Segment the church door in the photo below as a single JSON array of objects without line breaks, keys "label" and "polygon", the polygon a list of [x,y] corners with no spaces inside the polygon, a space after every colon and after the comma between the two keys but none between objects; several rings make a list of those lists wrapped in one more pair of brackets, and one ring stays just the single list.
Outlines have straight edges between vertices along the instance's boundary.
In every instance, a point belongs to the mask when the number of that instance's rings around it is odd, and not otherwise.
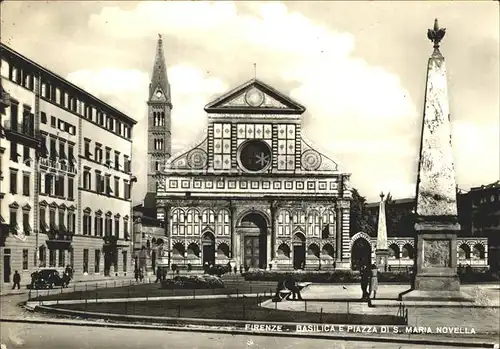
[{"label": "church door", "polygon": [[305,261],[305,244],[298,244],[293,246],[293,263],[294,269],[302,269],[304,265]]},{"label": "church door", "polygon": [[205,244],[204,243],[202,252],[203,260],[203,264],[204,266],[207,262],[208,265],[215,265],[215,249],[213,245],[211,244]]},{"label": "church door", "polygon": [[371,264],[371,247],[368,241],[362,238],[358,238],[353,244],[351,254],[351,266],[352,270],[359,270],[362,265],[367,265]]},{"label": "church door", "polygon": [[259,268],[259,260],[260,240],[258,236],[244,236],[244,247],[245,245],[244,256],[245,266],[252,268]]},{"label": "church door", "polygon": [[207,232],[203,235],[202,240],[202,261],[204,266],[206,262],[209,265],[215,265],[215,237],[211,232]]}]

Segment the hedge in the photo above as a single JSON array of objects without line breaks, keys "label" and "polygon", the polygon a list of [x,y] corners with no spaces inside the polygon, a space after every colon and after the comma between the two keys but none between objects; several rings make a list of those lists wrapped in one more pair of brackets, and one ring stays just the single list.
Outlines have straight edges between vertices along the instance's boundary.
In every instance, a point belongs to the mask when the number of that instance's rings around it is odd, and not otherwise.
[{"label": "hedge", "polygon": [[[360,278],[359,272],[348,271],[340,270],[328,272],[322,271],[276,271],[254,270],[244,273],[243,275],[247,281],[280,281],[291,275],[299,282],[332,283],[360,283]],[[490,271],[472,271],[468,273],[458,273],[462,283],[477,283],[499,281],[500,276]],[[412,274],[403,272],[378,272],[378,279],[380,283],[411,283]]]},{"label": "hedge", "polygon": [[188,276],[175,276],[174,278],[163,281],[161,287],[167,289],[211,289],[224,288],[225,286],[223,281],[219,277],[208,275],[192,275]]}]

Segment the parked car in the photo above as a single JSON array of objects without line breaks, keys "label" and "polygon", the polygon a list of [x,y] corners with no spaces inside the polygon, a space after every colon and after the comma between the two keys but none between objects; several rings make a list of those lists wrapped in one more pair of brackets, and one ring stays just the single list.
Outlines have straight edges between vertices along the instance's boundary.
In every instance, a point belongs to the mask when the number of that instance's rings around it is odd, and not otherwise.
[{"label": "parked car", "polygon": [[43,269],[34,273],[32,283],[30,286],[34,289],[47,288],[53,288],[54,286],[58,286],[63,287],[68,286],[69,282],[69,278],[61,275],[58,270],[54,269]]}]

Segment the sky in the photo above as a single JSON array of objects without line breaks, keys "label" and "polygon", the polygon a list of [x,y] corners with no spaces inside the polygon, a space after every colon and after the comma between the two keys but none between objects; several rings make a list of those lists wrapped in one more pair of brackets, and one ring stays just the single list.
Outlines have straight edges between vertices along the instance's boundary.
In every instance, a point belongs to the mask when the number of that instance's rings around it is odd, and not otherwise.
[{"label": "sky", "polygon": [[[427,61],[432,51],[432,44],[427,38],[427,29],[432,27],[435,17],[447,31],[440,49],[446,60],[452,127],[452,136],[457,185],[464,190],[500,179],[499,80],[499,6],[496,1],[356,2],[327,1],[323,2],[174,2],[8,1],[1,4],[1,41],[22,54],[64,77],[137,120],[138,124],[134,130],[134,151],[133,170],[140,180],[145,175],[146,129],[148,87],[153,65],[158,35],[162,33],[174,108],[172,112],[172,146],[174,155],[187,150],[205,135],[207,117],[203,107],[220,95],[254,77],[254,62],[257,67],[257,78],[274,87],[306,107],[302,120],[303,132],[316,148],[336,161],[342,170],[352,174],[350,183],[370,201],[376,201],[380,192],[391,192],[393,199],[414,197],[423,110]],[[139,181],[133,191],[133,202],[141,202],[146,190],[146,181]]]}]

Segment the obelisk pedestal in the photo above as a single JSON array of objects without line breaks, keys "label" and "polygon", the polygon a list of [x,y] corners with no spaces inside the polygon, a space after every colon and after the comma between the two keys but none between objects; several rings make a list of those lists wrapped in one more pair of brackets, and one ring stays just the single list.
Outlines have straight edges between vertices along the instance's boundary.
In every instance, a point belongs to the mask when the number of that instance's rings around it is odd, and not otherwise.
[{"label": "obelisk pedestal", "polygon": [[439,43],[445,35],[445,29],[440,29],[436,18],[433,30],[428,30],[428,38],[434,42],[434,51],[428,62],[425,102],[425,106],[422,127],[419,165],[416,194],[416,241],[415,272],[413,285],[412,289],[400,295],[403,300],[415,300],[466,301],[471,299],[460,292],[460,283],[457,273],[457,233],[460,229],[457,217],[456,187],[451,139],[451,128],[447,87],[445,61],[439,49]]},{"label": "obelisk pedestal", "polygon": [[389,254],[387,238],[387,230],[385,210],[384,195],[383,193],[380,194],[381,200],[379,206],[379,211],[377,231],[377,241],[375,254],[376,260],[376,264],[379,271],[386,271],[388,264],[388,258]]}]

